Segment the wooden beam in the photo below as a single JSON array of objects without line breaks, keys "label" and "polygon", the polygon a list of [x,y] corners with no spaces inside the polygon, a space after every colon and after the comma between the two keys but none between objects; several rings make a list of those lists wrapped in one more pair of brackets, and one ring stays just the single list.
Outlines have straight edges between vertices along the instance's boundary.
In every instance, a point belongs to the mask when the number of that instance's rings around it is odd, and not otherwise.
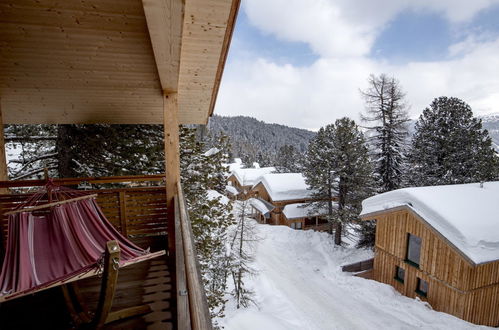
[{"label": "wooden beam", "polygon": [[231,43],[233,33],[235,26],[238,13],[240,5],[240,0],[233,0],[231,9],[227,24],[227,27],[222,47],[221,55],[219,61],[214,86],[212,92],[212,94],[209,111],[209,116],[213,115],[215,105],[224,69],[225,65],[228,55],[229,47]]},{"label": "wooden beam", "polygon": [[[9,180],[8,173],[7,161],[6,156],[5,147],[4,126],[3,122],[2,109],[1,103],[2,99],[0,97],[0,181],[5,181]],[[0,194],[5,194],[9,193],[9,190],[5,188],[0,188]]]},{"label": "wooden beam", "polygon": [[176,328],[180,330],[188,329],[192,329],[191,323],[188,292],[186,274],[185,260],[184,255],[182,234],[181,231],[180,208],[185,206],[183,205],[179,205],[179,200],[177,195],[175,198],[175,229],[176,241],[175,241],[177,253],[175,255],[175,281],[176,303],[177,318],[176,321]]},{"label": "wooden beam", "polygon": [[174,197],[176,194],[176,189],[177,185],[180,181],[180,167],[179,144],[179,131],[178,112],[177,93],[164,93],[164,141],[165,163],[166,178],[167,212],[167,217],[168,249],[170,257],[174,257],[175,247],[175,217],[174,212],[175,208],[174,203]]},{"label": "wooden beam", "polygon": [[[119,183],[157,181],[161,181],[165,180],[165,174],[158,174],[156,175],[147,175],[125,176],[97,177],[90,177],[68,178],[53,178],[52,181],[57,185],[78,185],[81,183],[97,184],[115,183]],[[8,188],[13,187],[17,188],[22,187],[27,187],[44,186],[47,182],[44,180],[11,180],[9,181],[0,181],[0,188]]]},{"label": "wooden beam", "polygon": [[176,92],[178,89],[178,81],[180,62],[180,53],[182,37],[182,31],[184,11],[184,1],[180,0],[142,0],[143,5],[157,68],[162,88],[166,92]]},{"label": "wooden beam", "polygon": [[187,214],[186,204],[180,183],[177,185],[178,193],[178,197],[180,221],[185,267],[186,276],[192,329],[201,330],[212,330],[212,324],[209,310],[205,291],[202,280],[199,263],[196,251],[192,229],[188,213]]}]

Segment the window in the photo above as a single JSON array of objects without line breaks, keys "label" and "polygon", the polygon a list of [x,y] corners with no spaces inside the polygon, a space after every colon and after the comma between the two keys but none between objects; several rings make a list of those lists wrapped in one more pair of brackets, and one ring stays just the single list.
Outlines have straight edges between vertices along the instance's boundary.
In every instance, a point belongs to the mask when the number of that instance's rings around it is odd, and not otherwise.
[{"label": "window", "polygon": [[406,257],[406,261],[414,266],[419,267],[420,258],[421,242],[421,238],[412,234],[408,233]]},{"label": "window", "polygon": [[417,278],[417,284],[416,293],[422,296],[426,297],[428,292],[428,282],[419,278]]},{"label": "window", "polygon": [[290,227],[293,229],[302,229],[302,223],[300,222],[294,222],[290,224]]},{"label": "window", "polygon": [[404,283],[405,274],[405,270],[402,268],[398,266],[396,266],[395,273],[395,280],[400,281],[398,282]]}]

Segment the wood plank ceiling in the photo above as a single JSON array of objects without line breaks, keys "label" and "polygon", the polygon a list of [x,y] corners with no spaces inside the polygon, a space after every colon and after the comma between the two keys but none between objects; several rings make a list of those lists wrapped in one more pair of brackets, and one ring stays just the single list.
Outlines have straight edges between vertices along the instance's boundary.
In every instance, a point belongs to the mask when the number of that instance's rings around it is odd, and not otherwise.
[{"label": "wood plank ceiling", "polygon": [[4,123],[105,123],[128,124],[163,124],[163,92],[178,92],[179,114],[180,123],[205,123],[212,112],[240,0],[103,0],[5,0],[0,3],[0,102]]}]

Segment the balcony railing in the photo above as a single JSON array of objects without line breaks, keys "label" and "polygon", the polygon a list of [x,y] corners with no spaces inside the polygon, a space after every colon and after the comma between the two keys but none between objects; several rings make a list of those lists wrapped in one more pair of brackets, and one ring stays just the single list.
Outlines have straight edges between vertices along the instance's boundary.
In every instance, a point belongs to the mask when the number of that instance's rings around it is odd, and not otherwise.
[{"label": "balcony railing", "polygon": [[[92,184],[94,188],[87,191],[97,194],[97,201],[109,221],[124,235],[142,247],[151,247],[152,251],[168,248],[167,239],[175,239],[175,251],[169,251],[168,267],[173,273],[173,297],[172,320],[177,329],[212,329],[212,326],[193,239],[191,226],[181,186],[177,185],[177,194],[175,198],[175,210],[167,210],[166,205],[166,192],[164,186],[158,186],[164,179],[164,175],[138,176],[95,178],[54,179],[54,184],[75,186],[82,183]],[[1,238],[4,246],[7,233],[7,218],[4,213],[16,207],[25,200],[26,194],[17,193],[0,195],[0,216]],[[0,188],[13,188],[42,186],[46,184],[46,180],[27,180],[23,181],[6,181],[0,182]],[[120,184],[125,182],[133,184],[148,182],[157,185],[146,187],[130,187],[99,189],[94,189],[95,185],[108,184]],[[174,212],[175,237],[168,237],[168,215],[170,211]]]}]

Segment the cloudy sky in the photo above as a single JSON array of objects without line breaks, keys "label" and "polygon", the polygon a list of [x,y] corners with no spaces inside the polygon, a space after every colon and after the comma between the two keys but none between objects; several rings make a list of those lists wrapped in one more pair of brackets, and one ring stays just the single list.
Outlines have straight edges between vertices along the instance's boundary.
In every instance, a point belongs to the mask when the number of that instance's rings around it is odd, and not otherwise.
[{"label": "cloudy sky", "polygon": [[416,118],[434,98],[442,95],[459,97],[471,105],[475,114],[499,112],[499,0],[243,0],[222,82],[215,112],[222,115],[249,115],[264,121],[311,129],[317,129],[343,116],[349,116],[357,120],[365,105],[358,89],[366,89],[369,74],[385,73],[398,79],[407,96],[410,116]]}]

